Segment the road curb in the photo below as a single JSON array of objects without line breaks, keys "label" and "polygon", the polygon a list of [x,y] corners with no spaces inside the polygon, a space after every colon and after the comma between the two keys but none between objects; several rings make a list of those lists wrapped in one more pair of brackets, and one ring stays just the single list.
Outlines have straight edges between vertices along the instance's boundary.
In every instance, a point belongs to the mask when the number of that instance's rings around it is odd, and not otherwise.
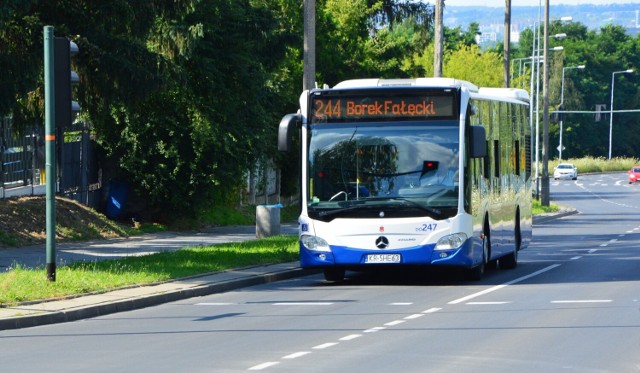
[{"label": "road curb", "polygon": [[575,209],[571,208],[562,208],[560,211],[552,213],[548,213],[536,215],[533,216],[533,225],[544,223],[556,219],[572,215],[579,213],[579,211]]},{"label": "road curb", "polygon": [[309,275],[317,272],[307,270],[297,267],[293,267],[288,269],[269,272],[257,275],[247,275],[241,278],[224,281],[213,282],[191,287],[178,289],[99,304],[95,304],[68,309],[30,315],[19,316],[0,319],[0,330],[18,329],[43,325],[67,322],[107,315],[119,312],[134,310],[190,298],[225,292],[245,287],[259,285]]}]

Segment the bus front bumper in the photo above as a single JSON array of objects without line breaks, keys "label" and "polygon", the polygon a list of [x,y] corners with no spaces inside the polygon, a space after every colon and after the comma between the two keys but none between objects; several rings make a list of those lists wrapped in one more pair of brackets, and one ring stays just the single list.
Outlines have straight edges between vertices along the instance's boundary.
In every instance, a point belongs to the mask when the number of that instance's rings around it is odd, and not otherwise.
[{"label": "bus front bumper", "polygon": [[434,250],[435,244],[420,246],[398,250],[364,250],[356,248],[340,246],[329,246],[331,251],[316,251],[310,250],[300,243],[300,263],[303,268],[314,268],[332,266],[343,266],[352,268],[379,265],[439,265],[463,267],[472,267],[479,264],[481,260],[481,246],[475,245],[468,238],[460,248],[449,250]]}]

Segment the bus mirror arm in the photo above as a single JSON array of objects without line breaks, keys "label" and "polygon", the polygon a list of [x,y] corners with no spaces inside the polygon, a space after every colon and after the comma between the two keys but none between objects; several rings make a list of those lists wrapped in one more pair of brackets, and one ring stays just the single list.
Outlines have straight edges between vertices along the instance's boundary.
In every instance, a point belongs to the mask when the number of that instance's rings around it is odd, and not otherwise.
[{"label": "bus mirror arm", "polygon": [[470,147],[469,152],[469,156],[472,158],[481,158],[487,156],[486,131],[483,126],[470,126],[470,139],[469,143]]},{"label": "bus mirror arm", "polygon": [[279,125],[278,132],[278,150],[282,152],[287,152],[291,150],[292,144],[293,131],[299,126],[300,122],[300,114],[286,114],[282,119]]}]

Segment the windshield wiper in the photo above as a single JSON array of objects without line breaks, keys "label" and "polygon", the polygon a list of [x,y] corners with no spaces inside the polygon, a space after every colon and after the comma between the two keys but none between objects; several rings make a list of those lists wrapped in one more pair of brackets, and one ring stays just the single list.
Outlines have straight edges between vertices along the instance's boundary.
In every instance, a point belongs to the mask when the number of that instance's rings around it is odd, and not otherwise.
[{"label": "windshield wiper", "polygon": [[442,216],[442,210],[432,207],[424,205],[420,203],[404,197],[377,197],[373,198],[368,198],[365,200],[386,201],[399,201],[417,208],[435,215],[438,216]]},{"label": "windshield wiper", "polygon": [[346,206],[341,208],[329,210],[318,211],[317,213],[319,217],[325,217],[333,215],[351,211],[361,209],[365,209],[379,208],[379,205],[367,205],[361,201],[352,201]]}]

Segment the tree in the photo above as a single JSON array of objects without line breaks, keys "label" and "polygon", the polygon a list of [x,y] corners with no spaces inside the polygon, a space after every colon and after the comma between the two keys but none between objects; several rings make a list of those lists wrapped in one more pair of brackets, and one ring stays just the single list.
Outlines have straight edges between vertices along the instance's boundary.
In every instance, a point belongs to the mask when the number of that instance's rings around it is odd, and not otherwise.
[{"label": "tree", "polygon": [[448,77],[469,81],[478,86],[489,87],[502,87],[502,60],[499,54],[490,51],[482,53],[477,45],[468,46],[460,44],[458,49],[447,54],[444,67],[444,75]]}]

